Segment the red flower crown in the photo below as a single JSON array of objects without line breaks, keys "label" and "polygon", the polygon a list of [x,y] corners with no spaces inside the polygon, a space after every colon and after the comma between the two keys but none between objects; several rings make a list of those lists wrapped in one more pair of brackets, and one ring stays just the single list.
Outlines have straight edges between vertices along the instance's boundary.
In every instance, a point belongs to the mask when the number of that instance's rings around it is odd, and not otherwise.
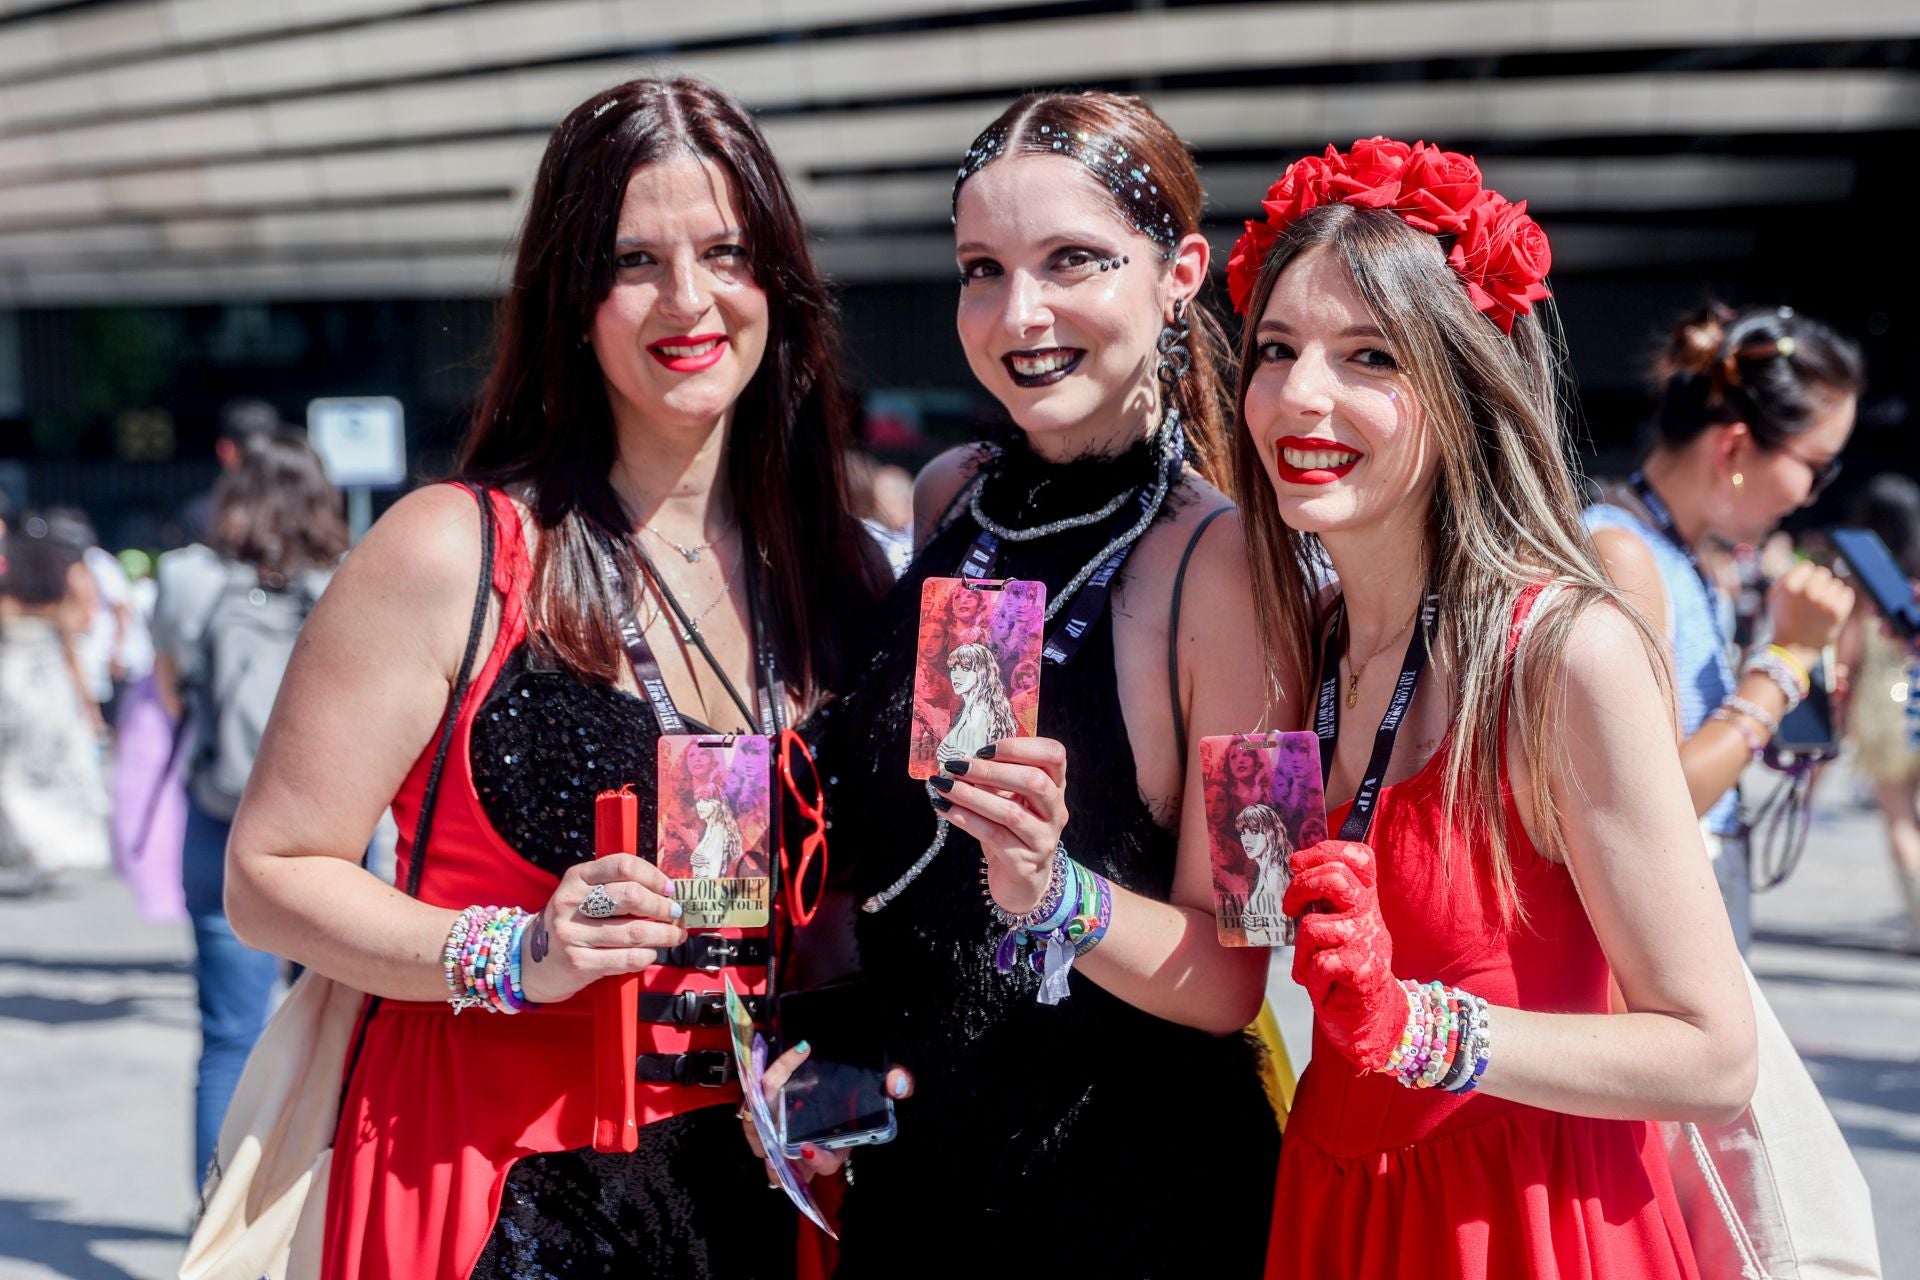
[{"label": "red flower crown", "polygon": [[1264,198],[1265,222],[1248,221],[1227,264],[1227,281],[1233,307],[1244,316],[1256,280],[1277,238],[1307,212],[1322,205],[1341,203],[1390,210],[1419,231],[1452,239],[1446,261],[1466,285],[1472,303],[1510,336],[1516,316],[1530,313],[1534,302],[1552,296],[1543,283],[1552,258],[1545,233],[1527,213],[1525,200],[1515,204],[1486,187],[1474,159],[1417,142],[1412,145],[1378,136],[1359,142],[1344,154],[1329,144],[1323,156],[1307,156],[1288,167]]}]

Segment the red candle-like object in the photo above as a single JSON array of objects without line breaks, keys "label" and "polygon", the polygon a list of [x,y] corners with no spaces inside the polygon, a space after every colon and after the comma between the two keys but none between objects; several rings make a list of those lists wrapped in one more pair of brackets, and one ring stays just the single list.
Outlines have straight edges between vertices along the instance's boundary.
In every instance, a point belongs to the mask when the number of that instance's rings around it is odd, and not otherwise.
[{"label": "red candle-like object", "polygon": [[[593,1146],[600,1152],[632,1152],[638,1145],[635,1066],[638,1052],[637,997],[641,980],[638,974],[598,979],[592,988],[595,1005],[593,1067],[595,1120]],[[637,801],[630,787],[598,793],[595,806],[595,848],[597,858],[619,853],[635,854],[638,849]]]}]

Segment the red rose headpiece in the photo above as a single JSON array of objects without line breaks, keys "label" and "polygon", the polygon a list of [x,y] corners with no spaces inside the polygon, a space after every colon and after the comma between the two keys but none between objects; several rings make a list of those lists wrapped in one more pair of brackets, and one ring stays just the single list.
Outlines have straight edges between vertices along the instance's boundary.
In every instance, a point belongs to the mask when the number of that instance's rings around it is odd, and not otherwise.
[{"label": "red rose headpiece", "polygon": [[1420,231],[1451,239],[1446,260],[1465,284],[1474,305],[1510,335],[1516,316],[1531,313],[1532,303],[1552,296],[1543,283],[1550,266],[1550,249],[1544,232],[1527,213],[1525,200],[1515,205],[1485,186],[1474,159],[1419,143],[1409,144],[1376,136],[1343,153],[1329,145],[1323,156],[1307,156],[1288,167],[1264,198],[1265,222],[1248,221],[1228,261],[1227,282],[1234,309],[1244,316],[1255,281],[1279,235],[1306,213],[1320,205],[1342,203],[1389,210]]}]

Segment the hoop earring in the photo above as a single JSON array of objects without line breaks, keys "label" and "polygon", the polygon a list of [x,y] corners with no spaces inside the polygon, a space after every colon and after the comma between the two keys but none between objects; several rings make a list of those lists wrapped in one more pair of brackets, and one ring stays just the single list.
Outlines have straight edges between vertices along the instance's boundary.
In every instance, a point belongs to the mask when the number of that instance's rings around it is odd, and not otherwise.
[{"label": "hoop earring", "polygon": [[1162,387],[1163,400],[1168,409],[1177,412],[1176,405],[1179,386],[1191,369],[1190,326],[1186,319],[1186,301],[1182,299],[1175,302],[1172,322],[1163,326],[1157,341],[1157,349],[1160,357],[1156,373]]}]

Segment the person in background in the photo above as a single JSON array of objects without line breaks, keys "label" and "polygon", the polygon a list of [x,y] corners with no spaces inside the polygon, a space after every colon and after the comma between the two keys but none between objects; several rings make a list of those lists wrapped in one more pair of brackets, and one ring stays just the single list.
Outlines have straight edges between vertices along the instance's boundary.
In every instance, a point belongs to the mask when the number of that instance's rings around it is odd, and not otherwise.
[{"label": "person in background", "polygon": [[913,476],[903,467],[882,462],[858,449],[849,451],[847,465],[853,508],[865,528],[880,545],[895,576],[904,573],[913,556]]},{"label": "person in background", "polygon": [[[1920,658],[1899,640],[1887,634],[1877,615],[1862,609],[1851,618],[1839,641],[1839,661],[1851,673],[1845,707],[1846,730],[1855,748],[1857,767],[1871,782],[1885,824],[1894,873],[1904,899],[1907,925],[1901,946],[1908,954],[1920,954],[1920,816],[1915,809],[1920,800]],[[1884,474],[1873,478],[1855,503],[1850,522],[1879,534],[1908,578],[1920,581],[1920,485],[1904,475]]]},{"label": "person in background", "polygon": [[66,521],[84,541],[83,562],[91,578],[98,605],[76,638],[75,651],[85,690],[97,709],[102,729],[116,722],[115,710],[122,689],[151,673],[152,647],[145,616],[133,602],[131,582],[119,559],[101,545],[96,529],[85,513],[73,508],[55,508],[48,511],[48,519]]},{"label": "person in background", "polygon": [[[224,477],[238,469],[246,441],[255,434],[275,430],[285,425],[275,407],[263,400],[243,397],[227,401],[220,410],[218,431],[214,446],[214,455]],[[212,536],[218,488],[217,483],[191,499],[179,510],[178,519],[182,538],[189,544],[206,544]]]},{"label": "person in background", "polygon": [[1810,563],[1795,564],[1769,588],[1764,643],[1750,650],[1736,677],[1722,594],[1702,568],[1701,553],[1711,542],[1761,544],[1785,516],[1812,503],[1837,474],[1865,379],[1858,346],[1820,321],[1781,307],[1735,311],[1716,304],[1686,318],[1673,330],[1658,364],[1657,443],[1637,473],[1584,515],[1609,579],[1666,640],[1679,703],[1683,767],[1739,944],[1744,952],[1751,935],[1748,846],[1739,811],[1738,778],[1771,738],[1781,718],[1806,695],[1823,648],[1832,643],[1852,606],[1853,593],[1827,570]]},{"label": "person in background", "polygon": [[29,893],[45,886],[50,877],[65,870],[104,866],[108,860],[107,799],[93,705],[77,679],[72,643],[94,607],[92,581],[82,563],[84,533],[69,523],[28,511],[5,534],[6,583],[0,601],[0,893]]},{"label": "person in background", "polygon": [[238,462],[215,489],[210,541],[167,554],[157,565],[159,592],[153,621],[156,693],[176,721],[183,717],[188,804],[182,853],[182,882],[195,941],[195,971],[203,1041],[197,1076],[195,1130],[196,1174],[208,1166],[233,1087],[266,1018],[280,965],[276,957],[241,944],[227,920],[223,902],[225,853],[234,812],[298,631],[349,546],[341,499],[303,433],[285,426],[250,432],[237,447]]}]

